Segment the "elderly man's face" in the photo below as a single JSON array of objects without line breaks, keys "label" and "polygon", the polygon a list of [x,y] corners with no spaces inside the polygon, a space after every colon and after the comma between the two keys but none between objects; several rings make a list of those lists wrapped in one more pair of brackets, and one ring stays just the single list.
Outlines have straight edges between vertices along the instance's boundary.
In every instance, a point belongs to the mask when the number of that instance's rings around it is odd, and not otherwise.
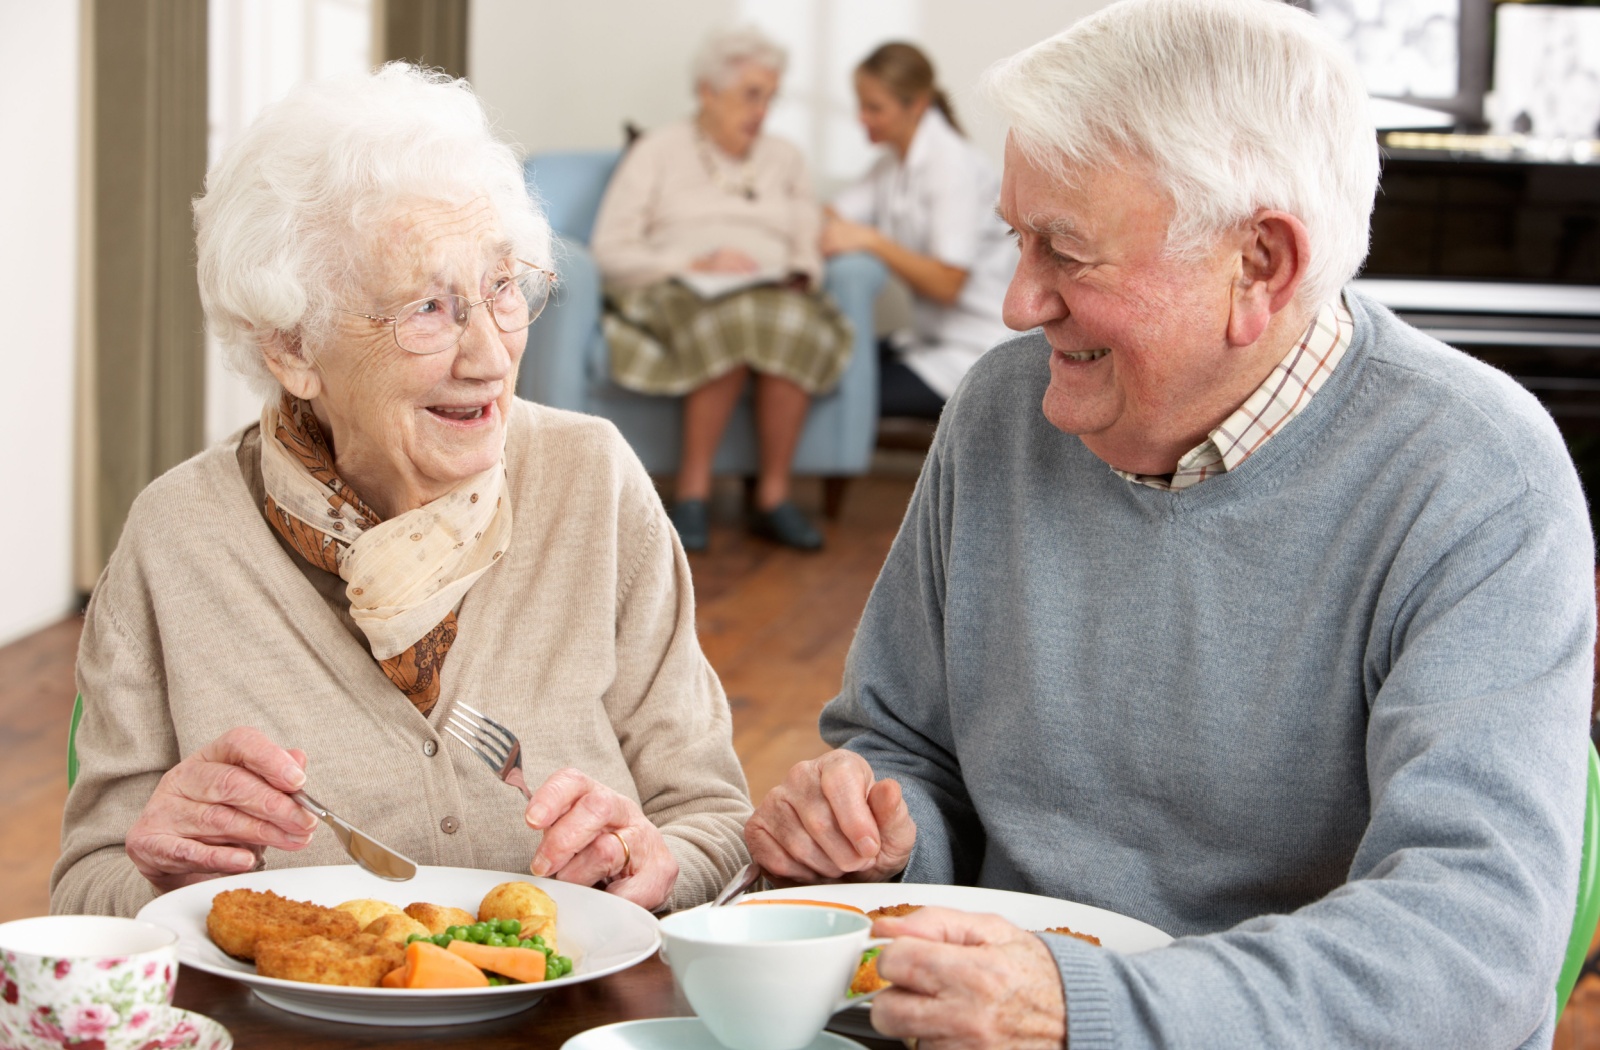
[{"label": "elderly man's face", "polygon": [[1018,236],[1021,257],[1004,303],[1005,323],[1019,331],[1041,326],[1051,347],[1050,384],[1042,404],[1045,415],[1058,429],[1080,436],[1089,449],[1114,467],[1142,473],[1166,473],[1261,382],[1256,363],[1230,349],[1226,337],[1231,289],[1239,261],[1220,244],[1210,257],[1180,262],[1163,254],[1172,209],[1171,200],[1135,167],[1077,171],[1074,185],[1064,185],[1030,163],[1016,146],[1008,141],[999,210]]},{"label": "elderly man's face", "polygon": [[[455,348],[421,357],[398,347],[390,328],[353,315],[345,319],[332,345],[315,356],[320,388],[312,403],[320,421],[329,432],[340,474],[385,517],[434,500],[459,482],[494,465],[502,454],[507,414],[514,398],[516,374],[528,333],[499,331],[485,305],[470,310],[468,328]],[[402,305],[433,294],[454,293],[476,301],[488,295],[488,282],[510,264],[512,248],[490,204],[483,200],[464,206],[431,203],[414,206],[381,231],[351,308],[390,316]]]}]

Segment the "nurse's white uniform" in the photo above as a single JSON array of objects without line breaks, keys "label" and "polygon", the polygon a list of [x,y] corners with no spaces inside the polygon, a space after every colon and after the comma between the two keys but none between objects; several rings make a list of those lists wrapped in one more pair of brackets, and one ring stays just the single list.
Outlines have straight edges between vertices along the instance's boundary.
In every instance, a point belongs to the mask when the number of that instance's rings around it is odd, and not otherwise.
[{"label": "nurse's white uniform", "polygon": [[909,345],[899,345],[901,359],[935,392],[947,399],[983,352],[1013,334],[1001,320],[1003,299],[1019,256],[996,212],[1000,178],[986,158],[953,128],[937,106],[930,106],[919,122],[903,162],[887,151],[862,180],[843,191],[832,205],[845,220],[871,225],[904,247],[969,273],[956,302],[947,307],[915,294],[912,300],[912,331]]}]

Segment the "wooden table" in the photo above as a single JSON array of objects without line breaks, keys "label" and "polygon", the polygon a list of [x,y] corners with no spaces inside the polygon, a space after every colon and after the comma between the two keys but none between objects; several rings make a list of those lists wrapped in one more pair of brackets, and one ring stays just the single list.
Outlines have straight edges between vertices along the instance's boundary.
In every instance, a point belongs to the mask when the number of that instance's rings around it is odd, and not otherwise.
[{"label": "wooden table", "polygon": [[[325,1021],[283,1011],[256,998],[244,984],[187,967],[181,970],[174,1001],[176,1006],[208,1015],[231,1031],[237,1050],[339,1050],[350,1047],[392,1047],[417,1043],[469,1047],[473,1050],[556,1050],[569,1038],[588,1029],[626,1020],[689,1015],[693,1013],[674,985],[670,971],[657,955],[634,967],[600,979],[558,989],[526,1011],[493,1021],[429,1027],[377,1027]],[[900,1048],[899,1041],[871,1041],[865,1044],[875,1048]]]}]

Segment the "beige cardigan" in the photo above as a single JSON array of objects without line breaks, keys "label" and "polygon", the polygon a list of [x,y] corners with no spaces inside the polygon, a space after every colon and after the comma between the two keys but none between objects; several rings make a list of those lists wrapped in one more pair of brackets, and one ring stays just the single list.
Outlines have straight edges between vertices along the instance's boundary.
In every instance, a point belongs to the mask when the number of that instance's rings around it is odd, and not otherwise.
[{"label": "beige cardigan", "polygon": [[[305,565],[280,542],[263,517],[257,428],[251,427],[165,474],[139,496],[88,609],[76,671],[85,711],[75,739],[81,770],[65,806],[61,857],[52,874],[52,911],[132,915],[156,894],[125,855],[124,839],[165,770],[233,726],[254,725],[280,744],[307,752],[308,791],[344,817],[422,863],[525,872],[540,838],[523,821],[524,798],[440,727],[459,697],[510,727],[522,739],[526,779],[534,787],[557,768],[573,765],[641,804],[682,868],[670,905],[679,908],[706,900],[747,858],[741,829],[751,810],[723,690],[697,644],[690,570],[656,493],[636,457],[608,421],[518,401],[510,419],[506,458],[516,519],[509,553],[471,588],[459,609],[459,636],[443,667],[441,699],[427,719],[389,682],[341,613],[342,582]],[[303,851],[267,850],[267,867],[350,863],[325,827]]]},{"label": "beige cardigan", "polygon": [[[608,185],[596,218],[590,248],[609,288],[636,289],[688,271],[692,260],[722,247],[739,249],[753,257],[765,272],[775,274],[804,273],[820,288],[822,263],[818,241],[821,220],[804,159],[797,147],[782,139],[764,135],[757,138],[742,166],[711,149],[703,154],[693,121],[682,121],[646,134],[629,148]],[[729,190],[748,176],[754,199]],[[707,169],[707,159],[724,176],[720,181]]]}]

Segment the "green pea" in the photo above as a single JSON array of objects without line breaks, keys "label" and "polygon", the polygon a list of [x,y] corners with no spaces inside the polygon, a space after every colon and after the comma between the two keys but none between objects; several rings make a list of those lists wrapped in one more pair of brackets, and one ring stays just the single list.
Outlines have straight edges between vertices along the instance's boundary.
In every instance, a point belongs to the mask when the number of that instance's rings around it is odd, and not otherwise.
[{"label": "green pea", "polygon": [[452,938],[448,932],[435,935],[430,938],[432,942],[441,947],[446,947]]},{"label": "green pea", "polygon": [[488,935],[490,931],[486,923],[481,922],[473,924],[469,929],[468,939],[481,944]]},{"label": "green pea", "polygon": [[506,939],[501,933],[492,933],[486,938],[486,942],[489,946],[498,947],[504,947],[508,945]]},{"label": "green pea", "polygon": [[498,925],[498,932],[507,935],[516,935],[521,933],[521,925],[520,920],[514,919],[501,919]]},{"label": "green pea", "polygon": [[445,933],[449,938],[465,940],[468,939],[468,927],[460,925],[454,925],[448,927]]},{"label": "green pea", "polygon": [[535,945],[531,939],[521,939],[517,946],[524,949],[534,949]]},{"label": "green pea", "polygon": [[430,939],[427,935],[414,933],[407,936],[405,942],[408,945],[418,940],[423,940]]}]

